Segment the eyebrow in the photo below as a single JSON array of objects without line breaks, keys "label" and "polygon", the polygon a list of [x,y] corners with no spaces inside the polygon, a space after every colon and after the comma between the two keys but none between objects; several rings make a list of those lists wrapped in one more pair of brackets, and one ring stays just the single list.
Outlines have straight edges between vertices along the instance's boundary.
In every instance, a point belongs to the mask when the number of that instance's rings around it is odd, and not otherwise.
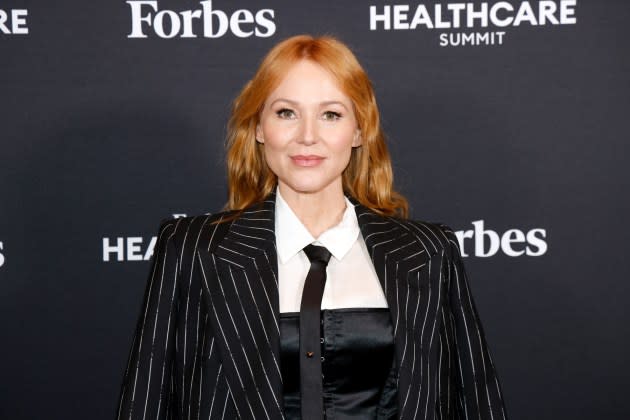
[{"label": "eyebrow", "polygon": [[[348,110],[347,106],[342,102],[340,101],[334,100],[330,100],[328,101],[324,101],[318,104],[320,106],[339,105],[343,107],[344,109]],[[278,102],[286,102],[292,105],[297,107],[299,104],[299,102],[295,101],[285,98],[278,98],[268,105],[271,106]]]}]

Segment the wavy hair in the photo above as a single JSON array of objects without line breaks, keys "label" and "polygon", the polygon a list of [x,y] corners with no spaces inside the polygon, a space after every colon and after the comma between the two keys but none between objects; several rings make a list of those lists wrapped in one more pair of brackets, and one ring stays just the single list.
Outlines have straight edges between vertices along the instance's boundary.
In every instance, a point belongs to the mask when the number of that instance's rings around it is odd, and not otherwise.
[{"label": "wavy hair", "polygon": [[408,212],[408,202],[402,195],[393,190],[393,173],[389,154],[380,122],[379,113],[372,85],[366,73],[350,49],[340,41],[330,36],[314,37],[307,35],[299,35],[287,39],[274,46],[263,59],[253,78],[246,84],[234,101],[227,134],[227,164],[228,198],[225,210],[235,210],[237,214],[246,207],[264,200],[275,188],[278,179],[266,164],[262,144],[256,142],[255,133],[265,102],[294,64],[301,60],[309,60],[319,65],[330,73],[337,82],[341,90],[351,99],[362,138],[362,145],[352,149],[349,163],[342,175],[344,192],[358,200],[361,204],[382,215],[407,218]]}]

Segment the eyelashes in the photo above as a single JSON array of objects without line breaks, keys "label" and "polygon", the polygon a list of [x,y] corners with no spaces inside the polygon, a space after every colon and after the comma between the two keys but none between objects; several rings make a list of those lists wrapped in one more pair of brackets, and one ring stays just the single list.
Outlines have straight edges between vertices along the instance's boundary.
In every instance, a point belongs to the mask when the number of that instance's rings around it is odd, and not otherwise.
[{"label": "eyelashes", "polygon": [[[292,120],[297,118],[296,112],[291,109],[287,108],[281,108],[275,112],[276,116],[281,119],[285,119]],[[321,115],[321,119],[325,121],[336,121],[342,118],[344,116],[340,112],[332,111],[324,111]]]},{"label": "eyelashes", "polygon": [[293,110],[287,108],[283,108],[276,111],[276,115],[280,118],[283,119],[294,119],[296,116]]},{"label": "eyelashes", "polygon": [[334,121],[338,120],[342,117],[341,113],[333,111],[325,111],[322,116],[327,121]]}]

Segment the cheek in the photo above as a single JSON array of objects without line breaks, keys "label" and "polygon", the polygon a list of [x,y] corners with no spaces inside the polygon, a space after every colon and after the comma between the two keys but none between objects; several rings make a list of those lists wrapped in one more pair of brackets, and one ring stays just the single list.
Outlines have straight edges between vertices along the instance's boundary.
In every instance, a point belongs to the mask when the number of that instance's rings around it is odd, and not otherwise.
[{"label": "cheek", "polygon": [[272,140],[266,138],[263,147],[263,153],[264,159],[271,171],[277,174],[279,169],[282,165],[282,161],[283,149],[282,144],[274,140],[278,139],[270,139]]},{"label": "cheek", "polygon": [[278,159],[285,149],[285,144],[287,144],[276,137],[266,137],[264,145],[264,150],[266,159],[269,160]]},{"label": "cheek", "polygon": [[269,144],[275,148],[280,148],[291,139],[293,130],[285,124],[279,123],[268,123],[262,126],[262,130],[265,142],[265,144]]},{"label": "cheek", "polygon": [[346,154],[347,153],[349,154],[353,146],[354,139],[354,135],[355,131],[353,130],[345,130],[341,133],[337,133],[332,144],[332,146],[337,152]]},{"label": "cheek", "polygon": [[273,163],[275,157],[277,153],[274,149],[273,144],[273,143],[266,140],[263,147],[264,147],[263,154],[265,159],[268,164]]}]

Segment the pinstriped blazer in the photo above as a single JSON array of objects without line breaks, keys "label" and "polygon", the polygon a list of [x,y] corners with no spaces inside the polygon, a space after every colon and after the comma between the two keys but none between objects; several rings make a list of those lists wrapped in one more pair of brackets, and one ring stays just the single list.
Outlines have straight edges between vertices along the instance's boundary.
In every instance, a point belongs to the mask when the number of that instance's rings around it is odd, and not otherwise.
[{"label": "pinstriped blazer", "polygon": [[[160,229],[144,300],[123,382],[117,415],[117,419],[283,419],[280,359],[279,301],[274,226],[275,194],[266,201],[243,212],[239,218],[230,223],[214,224],[226,214],[175,219],[164,222]],[[361,231],[387,299],[394,327],[399,419],[505,419],[505,412],[499,384],[470,291],[454,233],[446,226],[380,216],[356,202],[355,207]]]}]

